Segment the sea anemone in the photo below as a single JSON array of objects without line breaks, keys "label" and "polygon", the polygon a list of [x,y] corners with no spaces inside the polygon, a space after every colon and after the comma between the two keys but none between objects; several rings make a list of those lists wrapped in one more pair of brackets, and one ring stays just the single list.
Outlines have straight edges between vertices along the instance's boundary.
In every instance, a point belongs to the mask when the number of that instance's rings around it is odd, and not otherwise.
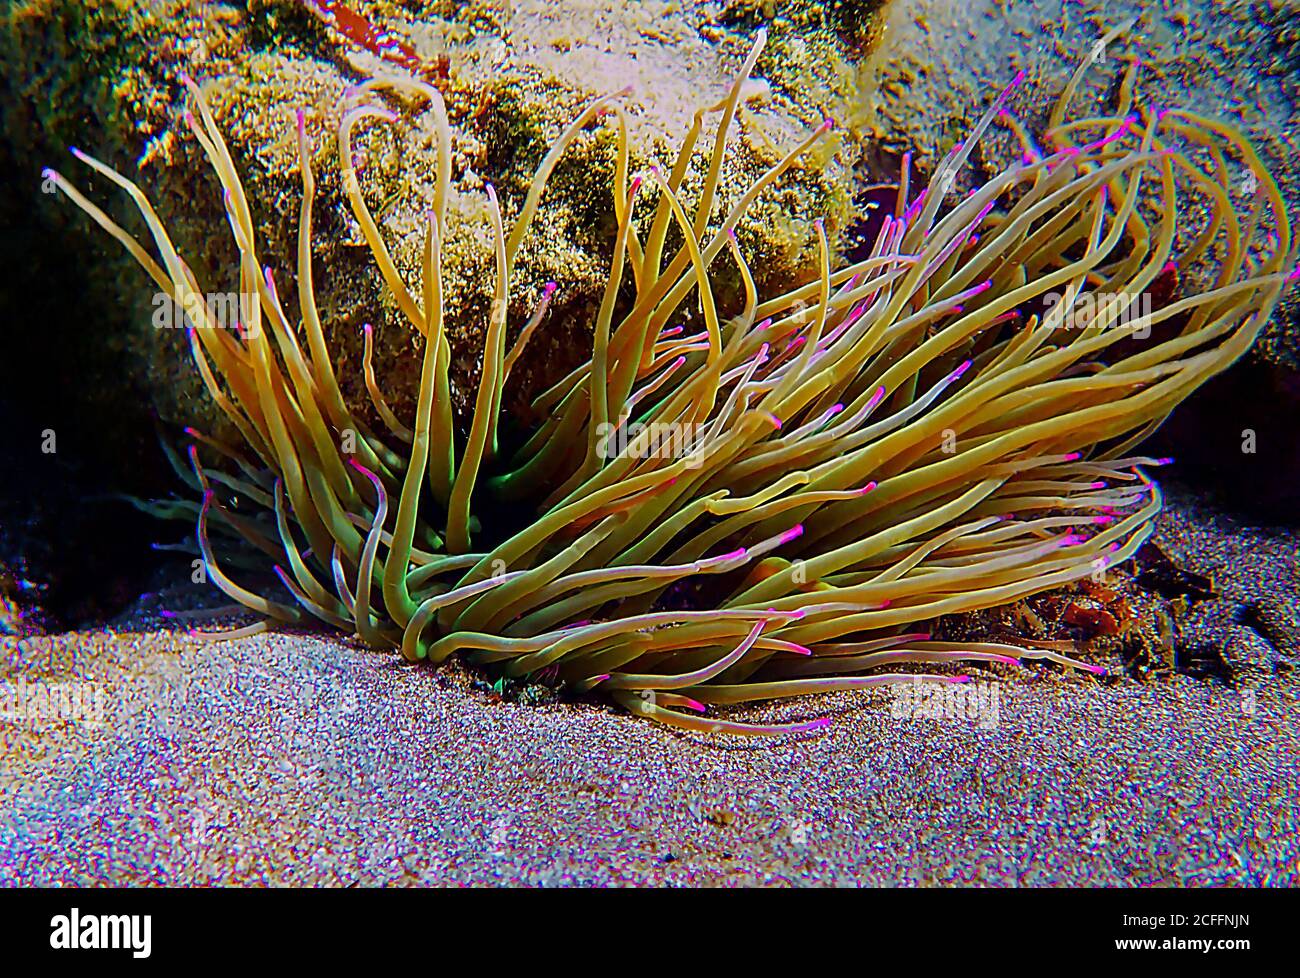
[{"label": "sea anemone", "polygon": [[[184,79],[195,112],[184,117],[218,175],[240,262],[241,330],[210,323],[200,287],[141,190],[108,166],[74,149],[77,158],[130,194],[154,238],[157,258],[63,178],[47,170],[59,188],[129,250],[162,290],[190,315],[189,346],[208,392],[245,444],[197,435],[182,473],[202,500],[159,504],[160,512],[192,516],[208,579],[265,620],[231,635],[314,617],[414,661],[441,662],[454,653],[509,678],[533,677],[605,694],[642,715],[686,729],[750,734],[809,729],[823,723],[747,724],[717,716],[716,705],[911,681],[904,664],[1043,659],[1100,672],[1055,650],[933,641],[924,626],[938,616],[989,608],[1096,574],[1131,557],[1151,533],[1162,495],[1143,469],[1161,461],[1131,453],[1185,396],[1247,351],[1287,285],[1295,255],[1280,193],[1249,144],[1232,129],[1187,112],[1133,105],[1134,67],[1128,68],[1117,114],[1062,122],[1073,84],[1038,142],[1007,112],[1008,87],[913,199],[906,166],[868,254],[842,265],[818,222],[819,274],[804,286],[762,299],[734,231],[746,209],[833,128],[828,120],[761,175],[720,219],[714,209],[728,135],[763,36],[723,102],[698,112],[672,167],[631,174],[627,129],[615,95],[593,103],[554,141],[509,229],[491,185],[485,190],[495,241],[495,287],[471,422],[462,434],[453,421],[441,265],[451,167],[449,123],[441,94],[420,80],[375,78],[349,91],[337,135],[343,190],[397,308],[424,338],[418,398],[408,425],[385,402],[367,350],[364,379],[383,429],[369,426],[341,394],[313,294],[311,153],[301,113],[296,128],[303,189],[296,264],[300,325],[293,324],[257,251],[252,218],[234,162],[198,86]],[[589,361],[534,399],[532,427],[516,438],[502,407],[504,385],[546,313],[552,285],[507,348],[514,265],[556,161],[582,129],[612,119],[617,126],[616,241]],[[351,133],[361,120],[398,121],[378,100],[385,93],[426,102],[437,133],[436,193],[424,241],[422,294],[411,294],[394,264],[352,166]],[[1205,225],[1177,262],[1208,270],[1204,290],[1146,310],[1142,301],[1174,260],[1182,187],[1198,198]],[[961,195],[953,188],[980,137],[996,122],[1020,137],[1024,158]],[[709,113],[721,114],[700,193],[688,204],[681,188]],[[1250,167],[1259,180],[1245,220],[1233,211],[1228,156]],[[744,286],[743,306],[724,315],[715,297],[715,267],[730,264]],[[532,514],[520,530],[502,531],[504,506]],[[920,680],[953,683],[966,677],[930,669]]]}]

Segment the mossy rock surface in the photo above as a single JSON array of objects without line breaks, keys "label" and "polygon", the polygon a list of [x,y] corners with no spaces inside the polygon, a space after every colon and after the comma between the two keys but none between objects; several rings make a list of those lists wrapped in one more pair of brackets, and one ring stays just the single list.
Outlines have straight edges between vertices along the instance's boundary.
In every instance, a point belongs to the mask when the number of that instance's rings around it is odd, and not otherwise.
[{"label": "mossy rock surface", "polygon": [[[371,75],[395,70],[293,1],[257,0],[235,5],[186,0],[33,0],[13,5],[0,26],[0,85],[5,88],[6,167],[33,180],[43,164],[55,166],[136,233],[145,231],[120,193],[66,156],[75,144],[135,179],[153,202],[177,247],[208,292],[235,290],[235,253],[221,206],[220,186],[182,119],[185,72],[200,82],[228,143],[255,214],[261,259],[275,270],[280,293],[292,299],[301,184],[291,126],[295,109],[303,109],[315,152],[315,290],[346,395],[363,404],[361,325],[375,324],[377,374],[399,417],[410,412],[418,379],[418,338],[383,285],[340,188],[336,133],[344,91]],[[801,3],[725,7],[690,3],[468,3],[356,0],[349,5],[413,49],[444,92],[453,127],[453,179],[444,263],[455,404],[463,414],[473,400],[494,275],[485,182],[497,187],[507,222],[518,212],[535,169],[552,140],[594,97],[624,88],[633,166],[669,165],[697,107],[721,99],[762,23],[770,28],[767,98],[747,104],[731,137],[714,216],[719,218],[760,173],[828,114],[844,118],[857,93],[850,63],[861,42],[855,27],[875,5],[837,5],[834,17]],[[615,125],[610,119],[587,128],[557,167],[511,281],[511,336],[522,326],[548,280],[560,284],[550,315],[517,373],[513,404],[589,356],[591,327],[612,252]],[[111,417],[119,412],[110,388],[130,390],[133,413],[146,400],[167,424],[218,424],[189,357],[183,331],[153,328],[153,286],[117,247],[49,194],[35,202],[41,237],[54,238],[77,272],[57,278],[96,314],[96,333],[82,338],[87,376],[109,371],[118,380],[95,402]],[[830,150],[797,167],[754,204],[738,235],[762,290],[770,293],[816,273],[815,219],[822,216],[835,239],[847,228],[860,149],[852,132],[843,132]],[[363,122],[353,139],[362,185],[404,280],[418,293],[424,217],[433,194],[434,142],[421,105],[384,99],[401,117],[395,126]],[[706,128],[685,186],[687,198],[699,188],[713,133]],[[739,280],[728,264],[715,270],[722,299],[739,303]]]}]

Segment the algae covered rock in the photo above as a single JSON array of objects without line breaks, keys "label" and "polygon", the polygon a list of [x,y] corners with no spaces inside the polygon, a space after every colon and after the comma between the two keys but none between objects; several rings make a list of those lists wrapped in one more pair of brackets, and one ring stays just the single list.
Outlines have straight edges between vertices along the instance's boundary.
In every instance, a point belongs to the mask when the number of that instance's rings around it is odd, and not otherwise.
[{"label": "algae covered rock", "polygon": [[[301,182],[293,117],[303,110],[317,183],[314,248],[315,290],[345,394],[363,404],[361,326],[374,323],[377,376],[398,415],[410,412],[417,380],[419,340],[383,284],[340,185],[337,131],[349,95],[370,76],[404,72],[421,76],[443,91],[452,123],[452,184],[444,262],[455,405],[461,410],[472,400],[491,295],[492,247],[484,184],[495,185],[508,223],[513,218],[551,141],[596,97],[620,91],[633,168],[670,165],[697,109],[720,101],[762,22],[772,22],[769,51],[733,129],[714,214],[721,216],[759,175],[828,115],[846,115],[857,93],[850,63],[873,4],[840,4],[824,15],[810,4],[552,3],[463,3],[375,0],[338,4],[260,0],[231,4],[184,0],[32,0],[12,6],[0,29],[0,81],[13,170],[34,179],[41,165],[53,165],[141,238],[146,232],[121,193],[65,155],[76,144],[137,181],[204,289],[220,297],[239,287],[218,181],[185,124],[183,76],[194,77],[212,106],[255,214],[262,261],[273,269],[281,295],[293,297]],[[509,310],[513,336],[534,308],[547,281],[559,284],[547,321],[530,343],[516,400],[585,359],[613,245],[613,178],[619,121],[609,112],[582,132],[558,164],[514,269]],[[74,229],[51,197],[41,195],[37,215],[76,257],[81,291],[92,300],[117,373],[149,400],[165,422],[212,424],[217,420],[187,353],[184,331],[168,329],[155,288],[98,229]],[[811,276],[817,257],[812,221],[822,216],[834,240],[848,228],[859,146],[844,132],[826,150],[797,166],[755,203],[737,235],[764,293]],[[363,191],[404,282],[418,294],[423,234],[436,165],[433,135],[419,100],[378,94],[370,100],[398,114],[393,125],[367,119],[357,125],[352,148]],[[687,199],[700,188],[717,120],[709,114],[683,189]],[[739,294],[738,276],[723,268],[717,280],[724,299]]]}]

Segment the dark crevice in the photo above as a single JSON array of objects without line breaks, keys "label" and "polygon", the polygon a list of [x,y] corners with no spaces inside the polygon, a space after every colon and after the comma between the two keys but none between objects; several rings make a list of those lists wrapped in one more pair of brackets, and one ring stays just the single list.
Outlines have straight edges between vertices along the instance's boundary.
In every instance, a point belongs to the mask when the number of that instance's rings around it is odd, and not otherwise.
[{"label": "dark crevice", "polygon": [[46,223],[49,209],[31,205],[39,183],[34,176],[2,172],[6,185],[22,188],[0,211],[8,232],[0,243],[0,264],[19,271],[0,291],[0,322],[4,323],[4,343],[0,366],[0,568],[0,593],[5,607],[0,633],[30,630],[59,630],[103,623],[118,614],[140,593],[159,561],[149,544],[161,534],[157,523],[113,495],[126,492],[150,496],[172,482],[154,437],[147,394],[129,387],[127,363],[134,352],[113,340],[112,318],[86,293],[84,264],[71,260],[67,237]]}]

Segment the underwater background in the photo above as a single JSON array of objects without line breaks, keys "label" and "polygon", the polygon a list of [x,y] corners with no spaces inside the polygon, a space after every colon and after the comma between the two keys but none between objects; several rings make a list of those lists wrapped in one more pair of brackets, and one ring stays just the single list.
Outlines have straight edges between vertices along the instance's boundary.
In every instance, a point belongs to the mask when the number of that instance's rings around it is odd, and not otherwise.
[{"label": "underwater background", "polygon": [[[562,883],[1294,885],[1300,875],[1297,655],[1300,651],[1300,337],[1298,289],[1285,294],[1247,354],[1187,398],[1141,449],[1176,461],[1160,471],[1167,508],[1120,586],[1054,592],[944,621],[945,638],[974,643],[1015,630],[1085,648],[1107,678],[1026,670],[929,713],[881,690],[745,707],[754,724],[832,718],[825,734],[767,744],[684,736],[530,682],[500,684],[463,665],[415,671],[324,634],[291,630],[205,646],[188,642],[172,616],[206,606],[189,588],[189,556],[167,550],[179,535],[125,500],[169,496],[177,482],[158,441],[221,423],[180,330],[158,328],[147,280],[124,251],[42,181],[45,166],[73,173],[68,146],[84,148],[142,185],[201,281],[238,266],[216,177],[183,124],[186,76],[200,80],[246,187],[264,254],[293,261],[302,193],[292,106],[317,127],[316,294],[346,398],[365,403],[368,355],[398,417],[416,407],[421,348],[371,259],[331,158],[339,103],[371,76],[406,70],[442,91],[451,121],[453,199],[444,267],[453,416],[468,428],[492,300],[492,237],[483,188],[520,200],[552,138],[594,98],[629,87],[626,123],[638,165],[668,155],[700,106],[722,98],[761,28],[767,35],[717,195],[724,210],[800,135],[833,118],[834,136],[735,228],[761,295],[776,295],[817,279],[819,229],[839,260],[865,257],[880,228],[881,184],[923,183],[1013,77],[1025,76],[1007,103],[1028,134],[1041,132],[1082,62],[1075,110],[1114,101],[1132,68],[1139,102],[1230,122],[1252,141],[1293,219],[1300,211],[1300,5],[1288,0],[1225,2],[1090,0],[615,2],[356,0],[348,4],[269,0],[25,0],[0,13],[0,171],[4,174],[0,381],[0,593],[6,693],[71,684],[100,704],[95,724],[5,721],[0,882]],[[588,357],[619,221],[612,199],[620,153],[609,127],[582,132],[554,171],[512,292],[511,321],[528,319],[548,281],[560,286],[503,399],[514,413]],[[418,285],[437,140],[416,129],[370,133],[355,150],[399,275]],[[978,145],[963,193],[1023,152],[1013,127],[996,125]],[[1251,170],[1224,159],[1232,206],[1245,211],[1256,193]],[[1181,215],[1176,251],[1194,242],[1208,215]],[[721,305],[739,305],[745,284],[733,274],[714,285]],[[1198,284],[1182,269],[1159,281],[1169,302]],[[128,200],[102,206],[134,230]]]}]

